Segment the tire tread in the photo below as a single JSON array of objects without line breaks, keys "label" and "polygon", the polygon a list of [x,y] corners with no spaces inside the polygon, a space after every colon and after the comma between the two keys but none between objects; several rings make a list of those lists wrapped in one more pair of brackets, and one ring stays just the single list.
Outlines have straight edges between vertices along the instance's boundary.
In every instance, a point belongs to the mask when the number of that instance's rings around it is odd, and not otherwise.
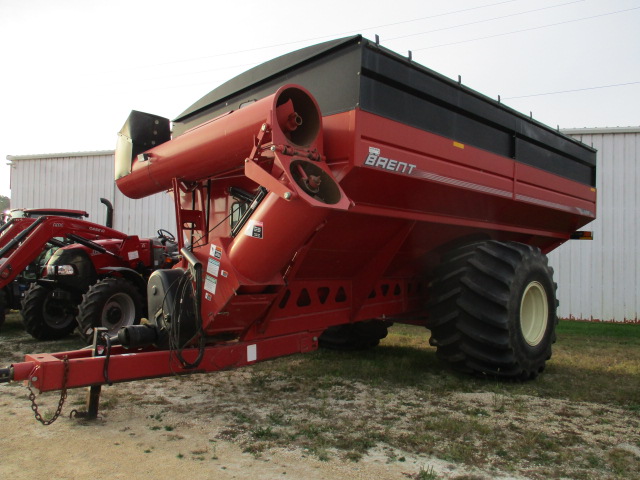
[{"label": "tire tread", "polygon": [[[538,248],[515,242],[500,242],[491,240],[481,243],[470,244],[445,254],[440,265],[436,268],[434,278],[430,284],[429,318],[427,323],[432,335],[430,343],[437,347],[436,357],[449,363],[454,369],[464,372],[473,372],[487,376],[520,380],[535,378],[544,368],[544,361],[523,361],[513,338],[513,328],[510,323],[510,313],[515,307],[511,305],[512,289],[517,280],[518,270],[521,265],[533,265],[550,279],[554,297],[557,286],[553,281],[553,269],[549,267],[547,258]],[[558,318],[554,311],[548,349],[543,356],[547,360],[551,355],[551,345],[555,340],[555,327]]]}]

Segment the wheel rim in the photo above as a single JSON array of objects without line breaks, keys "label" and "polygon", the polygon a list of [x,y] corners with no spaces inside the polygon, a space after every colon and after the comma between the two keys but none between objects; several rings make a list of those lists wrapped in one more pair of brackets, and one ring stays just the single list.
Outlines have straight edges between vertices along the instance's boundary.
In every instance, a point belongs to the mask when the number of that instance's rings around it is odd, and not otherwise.
[{"label": "wheel rim", "polygon": [[68,302],[64,300],[49,297],[45,301],[43,307],[43,320],[47,326],[53,329],[65,329],[70,323],[74,321],[75,316],[75,312],[72,306],[70,306]]},{"label": "wheel rim", "polygon": [[525,340],[530,346],[537,346],[543,338],[547,327],[548,319],[548,306],[547,295],[545,290],[541,283],[534,281],[528,284],[522,296],[520,311],[520,324],[522,333]]},{"label": "wheel rim", "polygon": [[132,325],[135,323],[135,305],[131,297],[124,293],[119,293],[112,295],[106,303],[102,311],[102,319],[101,324],[111,332],[115,331],[125,326]]}]

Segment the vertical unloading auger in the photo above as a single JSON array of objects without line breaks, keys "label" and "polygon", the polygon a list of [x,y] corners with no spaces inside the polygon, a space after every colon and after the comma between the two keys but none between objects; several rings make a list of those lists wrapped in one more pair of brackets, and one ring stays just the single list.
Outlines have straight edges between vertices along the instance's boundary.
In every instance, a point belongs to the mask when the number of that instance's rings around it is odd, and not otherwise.
[{"label": "vertical unloading auger", "polygon": [[[198,337],[222,334],[233,337],[247,336],[251,327],[263,316],[266,305],[256,310],[254,297],[241,295],[264,293],[269,287],[285,285],[284,275],[296,254],[321,226],[330,210],[347,210],[351,204],[324,161],[322,149],[322,119],[319,107],[309,92],[299,86],[285,85],[274,94],[197,126],[181,135],[136,155],[149,136],[140,140],[130,133],[136,131],[138,122],[162,122],[134,111],[121,131],[117,155],[117,185],[124,194],[136,198],[171,189],[175,201],[180,245],[184,260],[176,271],[157,271],[150,280],[149,315],[157,330],[153,332],[147,326],[128,330],[122,335],[128,346],[139,346],[150,341],[160,347],[199,343]],[[227,209],[219,210],[233,195],[234,189],[245,192],[250,201],[241,205],[242,216],[226,225]],[[190,277],[187,283],[178,280],[184,275]],[[174,337],[183,339],[176,344],[169,340]]]},{"label": "vertical unloading auger", "polygon": [[322,118],[315,99],[303,88],[287,84],[272,95],[203,124],[170,141],[167,137],[168,120],[134,111],[120,133],[116,155],[117,184],[123,193],[135,199],[169,189],[174,196],[182,261],[172,269],[153,272],[148,285],[149,323],[122,329],[117,340],[96,334],[93,349],[57,354],[28,355],[25,362],[1,370],[1,381],[26,380],[30,386],[43,392],[92,385],[90,413],[96,416],[100,385],[179,373],[214,371],[317,348],[318,338],[327,325],[318,324],[284,329],[268,324],[270,307],[284,295],[286,276],[295,270],[295,259],[322,227],[330,211],[346,211],[351,204],[322,157]]}]

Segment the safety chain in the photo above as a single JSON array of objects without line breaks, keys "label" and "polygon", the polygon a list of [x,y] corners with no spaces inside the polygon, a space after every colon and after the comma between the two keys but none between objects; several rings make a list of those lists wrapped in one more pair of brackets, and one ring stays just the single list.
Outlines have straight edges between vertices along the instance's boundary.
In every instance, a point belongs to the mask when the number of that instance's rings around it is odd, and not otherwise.
[{"label": "safety chain", "polygon": [[64,369],[63,380],[60,399],[55,414],[48,420],[44,420],[38,409],[38,406],[35,400],[36,396],[29,384],[28,388],[30,392],[29,397],[31,403],[31,408],[33,411],[36,419],[42,424],[46,426],[50,425],[55,422],[60,415],[67,396],[67,384],[69,369],[69,361],[67,355],[63,359]]}]

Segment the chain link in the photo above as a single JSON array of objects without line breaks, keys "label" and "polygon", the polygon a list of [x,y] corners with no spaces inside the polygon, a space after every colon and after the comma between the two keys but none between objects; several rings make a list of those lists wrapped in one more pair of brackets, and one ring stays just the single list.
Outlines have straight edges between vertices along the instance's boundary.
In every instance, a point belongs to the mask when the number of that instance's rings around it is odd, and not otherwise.
[{"label": "chain link", "polygon": [[69,361],[67,355],[63,359],[64,370],[62,387],[60,399],[58,403],[58,406],[53,416],[46,421],[39,412],[35,394],[29,384],[28,388],[30,392],[29,399],[31,402],[31,408],[33,411],[36,419],[42,424],[46,426],[50,425],[55,422],[60,415],[67,396],[67,384],[69,369]]}]

